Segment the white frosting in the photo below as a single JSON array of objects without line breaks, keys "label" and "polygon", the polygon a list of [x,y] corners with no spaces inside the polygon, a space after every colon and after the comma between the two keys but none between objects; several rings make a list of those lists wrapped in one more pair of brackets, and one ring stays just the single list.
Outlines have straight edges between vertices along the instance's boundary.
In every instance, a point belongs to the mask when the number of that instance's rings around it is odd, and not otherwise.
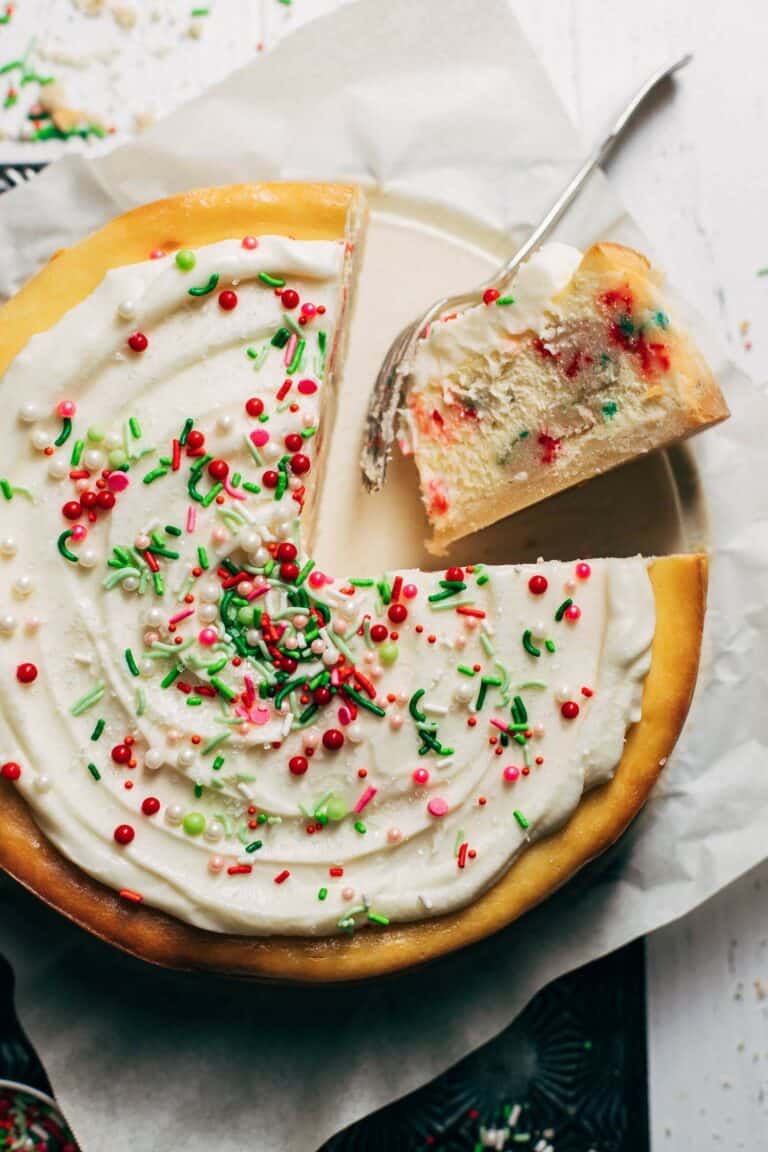
[{"label": "white frosting", "polygon": [[[199,696],[212,685],[203,663],[226,656],[217,681],[241,695],[269,672],[247,656],[237,665],[231,639],[208,650],[197,641],[222,594],[215,564],[229,555],[238,568],[263,569],[265,544],[293,538],[296,506],[290,488],[278,502],[272,489],[204,507],[186,494],[192,458],[147,485],[141,480],[165,459],[188,416],[205,435],[207,450],[256,483],[283,455],[284,436],[317,426],[324,380],[316,331],[322,326],[331,350],[338,322],[343,246],[263,237],[254,252],[231,240],[197,251],[194,271],[182,272],[167,258],[112,271],[95,292],[47,333],[35,337],[12,365],[1,385],[6,419],[0,431],[2,473],[19,492],[0,504],[0,759],[21,764],[20,788],[44,831],[72,861],[107,885],[140,894],[147,903],[207,929],[262,934],[321,934],[377,920],[419,919],[464,905],[496,880],[530,841],[560,825],[574,811],[585,788],[609,778],[619,761],[627,726],[637,718],[654,630],[653,594],[642,559],[594,561],[586,580],[569,563],[465,573],[466,588],[432,607],[445,573],[402,573],[407,620],[392,624],[376,587],[347,585],[350,573],[319,586],[314,574],[301,586],[332,609],[331,630],[320,632],[325,648],[289,679],[338,673],[340,652],[372,681],[383,718],[361,708],[353,724],[338,694],[300,729],[301,687],[278,710],[272,700]],[[82,562],[70,563],[56,552],[56,537],[69,526],[60,507],[77,496],[68,468],[73,443],[95,424],[131,450],[130,484],[79,543],[64,543]],[[284,352],[268,343],[284,315],[277,295],[255,277],[261,271],[279,275],[306,300],[327,310],[307,323],[304,363],[282,405],[275,396],[286,375]],[[131,550],[138,535],[154,529],[179,559],[158,556],[165,592],[156,596],[150,579],[106,565],[114,547]],[[305,649],[303,608],[291,607],[273,572],[271,590],[251,601],[287,629],[279,641]],[[526,298],[532,315],[570,264],[562,251],[545,272],[526,265]],[[529,736],[497,753],[500,732],[489,721],[510,724],[514,696],[525,702]],[[73,435],[49,458],[31,444],[52,441],[62,425],[54,410],[63,399],[77,404]],[[400,634],[383,645],[358,634],[367,616]],[[258,466],[245,442],[254,429],[271,434]],[[113,763],[110,752],[131,736],[135,768]],[[98,475],[103,442],[87,442],[81,462]],[[191,693],[160,684],[179,660]],[[248,396],[262,397],[269,420],[262,424],[243,410]],[[219,289],[199,300],[186,292],[218,272]],[[580,619],[555,621],[556,609],[568,597],[581,609]],[[31,660],[40,670],[34,684],[18,683],[16,666]],[[147,352],[130,352],[124,341],[137,328],[150,339]],[[239,298],[235,311],[221,311],[216,293],[234,286]],[[287,764],[314,744],[305,775],[293,775]],[[167,621],[185,610],[184,589],[194,595],[193,614],[168,631]],[[98,684],[104,693],[78,716],[71,707]],[[204,546],[212,567],[197,580],[188,576]],[[345,736],[339,751],[324,749],[321,736],[331,728]],[[124,823],[136,832],[130,844],[117,844],[113,831]],[[542,596],[528,590],[534,572],[549,582]],[[159,812],[146,816],[140,807],[148,795],[160,800]],[[308,377],[319,385],[314,395],[299,394],[298,381]],[[482,677],[491,677],[482,708],[474,715]],[[578,718],[563,718],[563,700],[579,704]],[[317,435],[301,448],[312,460],[311,486]],[[131,675],[125,650],[130,649],[141,675]],[[189,506],[195,507],[195,531],[186,531]],[[228,731],[229,739],[206,753],[209,743]],[[140,439],[126,425],[132,416],[140,423]],[[397,574],[372,574],[392,587]],[[428,770],[428,783],[413,779],[418,769]],[[457,613],[457,603],[485,616]],[[214,482],[204,471],[200,493]]]}]

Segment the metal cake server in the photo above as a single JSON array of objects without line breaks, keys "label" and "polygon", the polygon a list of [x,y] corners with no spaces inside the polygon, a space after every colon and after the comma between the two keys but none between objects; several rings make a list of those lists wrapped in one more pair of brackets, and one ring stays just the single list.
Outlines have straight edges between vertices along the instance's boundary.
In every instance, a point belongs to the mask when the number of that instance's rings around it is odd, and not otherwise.
[{"label": "metal cake server", "polygon": [[487,280],[471,291],[438,300],[415,321],[402,330],[392,342],[376,378],[366,416],[365,439],[360,460],[363,484],[369,492],[379,491],[383,485],[396,431],[397,414],[406,394],[410,364],[416,343],[424,329],[441,315],[466,308],[480,302],[483,292],[490,287],[503,290],[521,264],[550,234],[596,168],[603,164],[637,112],[657,88],[693,59],[689,53],[651,75],[623,109],[607,135],[587,158],[522,246]]}]

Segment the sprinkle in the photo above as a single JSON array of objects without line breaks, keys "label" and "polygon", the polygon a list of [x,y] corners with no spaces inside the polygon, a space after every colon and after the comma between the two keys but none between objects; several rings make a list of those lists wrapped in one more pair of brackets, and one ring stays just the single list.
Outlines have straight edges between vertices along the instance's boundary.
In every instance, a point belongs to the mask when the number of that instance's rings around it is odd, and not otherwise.
[{"label": "sprinkle", "polygon": [[126,648],[124,653],[125,659],[132,676],[137,677],[140,675],[139,669],[137,665],[133,654],[131,648]]},{"label": "sprinkle", "polygon": [[362,821],[355,821],[354,826],[355,830],[361,835],[365,835],[367,831],[366,827]]},{"label": "sprinkle", "polygon": [[193,427],[194,421],[192,417],[188,417],[185,421],[185,423],[179,437],[179,441],[182,446],[186,446],[187,441],[189,434]]},{"label": "sprinkle", "polygon": [[61,447],[68,439],[72,431],[72,421],[70,417],[64,417],[62,421],[62,429],[53,444],[57,447]]},{"label": "sprinkle", "polygon": [[459,869],[464,869],[466,864],[466,858],[468,850],[468,842],[464,841],[459,847],[457,863]]},{"label": "sprinkle", "polygon": [[252,853],[258,850],[263,846],[263,842],[260,840],[256,840],[246,845],[245,851],[248,853]]},{"label": "sprinkle", "polygon": [[207,508],[216,498],[223,489],[223,484],[219,481],[217,481],[206,495],[201,502],[202,506]]},{"label": "sprinkle", "polygon": [[[385,710],[381,708],[373,702],[345,683],[343,691],[361,707],[380,717],[386,716]],[[362,676],[358,673],[358,677],[362,680]]]},{"label": "sprinkle", "polygon": [[143,896],[138,892],[134,890],[126,888],[124,888],[119,891],[119,896],[123,899],[134,904],[139,904],[143,902]]},{"label": "sprinkle", "polygon": [[227,871],[229,875],[239,875],[250,874],[252,871],[252,866],[249,864],[238,864],[228,867]]},{"label": "sprinkle", "polygon": [[281,278],[265,272],[260,272],[258,275],[258,279],[267,286],[274,288],[281,288],[285,286],[285,280]]},{"label": "sprinkle", "polygon": [[168,474],[168,468],[161,465],[152,470],[144,476],[142,482],[146,485],[152,484],[155,480]]},{"label": "sprinkle", "polygon": [[545,641],[545,646],[548,652],[553,653],[556,651],[556,647],[554,643],[550,638]]},{"label": "sprinkle", "polygon": [[[209,743],[205,745],[202,751],[203,756],[209,755],[213,751],[222,744],[230,739],[232,733],[228,732],[224,732],[212,739]],[[216,769],[216,764],[220,757],[217,757],[213,765],[214,769]],[[220,763],[218,767],[222,767]],[[220,762],[223,763],[223,758]]]},{"label": "sprinkle", "polygon": [[289,878],[290,874],[289,870],[285,870],[281,871],[278,875],[274,877],[274,882],[277,884],[282,884]]},{"label": "sprinkle", "polygon": [[226,700],[231,701],[235,699],[237,694],[232,688],[223,682],[216,676],[210,676],[210,681],[212,685]]},{"label": "sprinkle", "polygon": [[142,435],[141,427],[138,420],[135,416],[131,416],[128,422],[131,434],[134,439],[140,439]]},{"label": "sprinkle", "polygon": [[141,717],[144,713],[146,709],[146,697],[144,689],[142,686],[138,686],[136,690],[136,694],[135,711],[137,716]]},{"label": "sprinkle", "polygon": [[529,823],[525,816],[518,810],[514,810],[514,816],[517,822],[522,829],[526,829],[529,827]]},{"label": "sprinkle", "polygon": [[301,586],[315,566],[315,561],[311,560],[308,560],[301,569],[295,581],[295,586]]},{"label": "sprinkle", "polygon": [[75,717],[79,716],[99,701],[103,695],[105,690],[105,684],[100,681],[77,701],[70,707],[70,714]]},{"label": "sprinkle", "polygon": [[457,671],[465,676],[474,677],[476,674],[475,670],[464,665],[457,665]]},{"label": "sprinkle", "polygon": [[567,610],[573,603],[572,598],[568,598],[562,602],[555,613],[555,619],[557,622],[561,622]]},{"label": "sprinkle", "polygon": [[270,342],[272,346],[281,349],[285,347],[291,338],[291,333],[286,327],[279,327],[272,337]]},{"label": "sprinkle", "polygon": [[357,579],[348,579],[349,585],[360,588],[365,588],[372,587],[375,583],[373,579]]},{"label": "sprinkle", "polygon": [[6,479],[2,479],[0,482],[0,488],[6,500],[11,500],[13,496],[12,488],[10,482]]},{"label": "sprinkle", "polygon": [[516,721],[521,724],[526,724],[528,720],[528,714],[522,698],[518,695],[516,695],[513,700],[513,714]]},{"label": "sprinkle", "polygon": [[169,619],[169,625],[175,625],[195,614],[194,613],[194,609],[190,609],[184,610],[176,614]]},{"label": "sprinkle", "polygon": [[418,703],[425,694],[426,689],[418,689],[411,697],[408,705],[410,714],[415,721],[420,722],[426,721],[427,717],[418,707]]},{"label": "sprinkle", "polygon": [[327,897],[328,893],[328,889],[325,887],[321,887],[318,892],[318,901],[325,901]]},{"label": "sprinkle", "polygon": [[302,337],[297,340],[295,351],[287,367],[288,374],[292,374],[299,371],[304,354],[306,342]]},{"label": "sprinkle", "polygon": [[181,673],[182,667],[180,663],[168,672],[161,682],[161,688],[166,689],[171,686]]},{"label": "sprinkle", "polygon": [[101,774],[96,766],[92,763],[88,763],[87,768],[89,772],[93,778],[97,782],[101,780]]},{"label": "sprinkle", "polygon": [[532,643],[532,631],[528,629],[523,633],[522,640],[522,644],[527,653],[535,657],[541,657],[541,651]]},{"label": "sprinkle", "polygon": [[57,540],[57,547],[60,554],[68,561],[74,563],[78,563],[78,556],[69,550],[66,545],[68,540],[72,537],[73,531],[69,529],[61,533]]},{"label": "sprinkle", "polygon": [[386,916],[371,911],[368,914],[368,921],[381,926],[387,926],[390,922]]},{"label": "sprinkle", "polygon": [[186,529],[189,534],[194,533],[196,525],[196,509],[194,505],[190,505],[187,512]]},{"label": "sprinkle", "polygon": [[496,306],[507,306],[511,305],[515,303],[515,298],[509,294],[505,296],[500,296],[496,301]]},{"label": "sprinkle", "polygon": [[213,273],[205,284],[200,286],[194,286],[188,289],[188,294],[194,297],[202,297],[207,295],[215,290],[219,282],[219,273]]},{"label": "sprinkle", "polygon": [[[212,766],[213,770],[218,771],[222,768],[226,760],[221,756],[217,756],[214,760]],[[229,733],[225,734],[229,736]]]},{"label": "sprinkle", "polygon": [[97,722],[91,734],[90,741],[98,741],[104,730],[106,722],[102,717]]},{"label": "sprinkle", "polygon": [[378,789],[370,785],[360,796],[354,808],[354,812],[358,814],[367,806],[377,793]]}]

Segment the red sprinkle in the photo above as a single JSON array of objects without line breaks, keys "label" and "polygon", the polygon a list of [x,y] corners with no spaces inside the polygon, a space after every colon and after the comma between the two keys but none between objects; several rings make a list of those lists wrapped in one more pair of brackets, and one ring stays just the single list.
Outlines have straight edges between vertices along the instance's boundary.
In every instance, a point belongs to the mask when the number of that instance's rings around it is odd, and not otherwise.
[{"label": "red sprinkle", "polygon": [[159,799],[150,795],[143,800],[141,807],[142,812],[147,816],[155,815],[159,810],[161,805]]},{"label": "red sprinkle", "polygon": [[499,290],[495,288],[487,288],[482,297],[484,304],[489,305],[493,304],[499,298],[501,294]]},{"label": "red sprinkle", "polygon": [[282,884],[289,878],[290,874],[290,870],[284,870],[274,877],[274,882],[277,884]]},{"label": "red sprinkle", "polygon": [[289,761],[289,769],[291,774],[297,776],[304,775],[308,769],[308,761],[306,757],[301,755],[295,755]]},{"label": "red sprinkle", "polygon": [[388,630],[386,626],[382,624],[374,624],[370,630],[370,638],[376,643],[380,643],[386,640],[388,635]]},{"label": "red sprinkle", "polygon": [[308,456],[302,453],[296,453],[291,458],[290,465],[292,472],[296,475],[303,475],[310,471],[311,462]]},{"label": "red sprinkle", "polygon": [[17,666],[16,675],[17,679],[20,683],[29,684],[35,681],[38,675],[38,670],[35,664],[30,662],[25,662]]},{"label": "red sprinkle", "polygon": [[329,876],[336,878],[344,876],[344,868],[340,866],[333,866],[329,868]]},{"label": "red sprinkle", "polygon": [[238,301],[237,294],[231,290],[224,290],[219,294],[218,301],[219,305],[222,310],[229,311],[233,310],[237,307]]},{"label": "red sprinkle", "polygon": [[113,834],[116,842],[122,846],[126,846],[132,842],[135,836],[135,832],[132,826],[125,824],[121,824],[116,827]]},{"label": "red sprinkle", "polygon": [[79,519],[83,510],[81,504],[77,501],[67,501],[62,508],[62,513],[65,518],[72,521]]},{"label": "red sprinkle", "polygon": [[573,701],[565,701],[561,707],[561,713],[564,718],[568,720],[572,720],[578,717],[580,709],[578,704]]},{"label": "red sprinkle", "polygon": [[252,872],[252,866],[248,864],[236,864],[228,867],[227,871],[229,875],[233,875],[248,874]]},{"label": "red sprinkle", "polygon": [[124,888],[119,891],[119,896],[123,899],[131,903],[138,904],[143,902],[143,895],[133,889]]},{"label": "red sprinkle", "polygon": [[391,621],[396,624],[401,624],[407,619],[408,611],[405,605],[400,603],[391,603],[388,609],[388,616]]},{"label": "red sprinkle", "polygon": [[339,729],[329,729],[323,733],[322,741],[325,748],[331,751],[337,751],[344,745],[344,735]]},{"label": "red sprinkle", "polygon": [[132,755],[130,746],[125,743],[120,743],[112,748],[111,757],[114,762],[120,765],[128,764]]},{"label": "red sprinkle", "polygon": [[548,583],[546,577],[537,574],[531,577],[528,583],[529,591],[534,595],[542,595],[547,591]]},{"label": "red sprinkle", "polygon": [[224,481],[229,473],[229,465],[224,459],[213,459],[208,466],[208,471],[211,477],[217,481]]},{"label": "red sprinkle", "polygon": [[264,486],[269,489],[276,489],[279,481],[279,475],[277,471],[272,469],[267,469],[262,476],[262,482]]},{"label": "red sprinkle", "polygon": [[262,399],[258,397],[253,397],[246,400],[245,409],[248,415],[254,418],[258,418],[264,411],[264,404]]},{"label": "red sprinkle", "polygon": [[282,306],[289,311],[295,309],[299,303],[299,294],[293,289],[286,289],[281,293]]},{"label": "red sprinkle", "polygon": [[0,775],[5,779],[11,781],[17,781],[21,775],[21,768],[19,764],[13,761],[4,763],[0,769]]},{"label": "red sprinkle", "polygon": [[137,331],[130,335],[127,342],[129,347],[135,352],[140,353],[145,351],[148,346],[148,339],[144,333]]}]

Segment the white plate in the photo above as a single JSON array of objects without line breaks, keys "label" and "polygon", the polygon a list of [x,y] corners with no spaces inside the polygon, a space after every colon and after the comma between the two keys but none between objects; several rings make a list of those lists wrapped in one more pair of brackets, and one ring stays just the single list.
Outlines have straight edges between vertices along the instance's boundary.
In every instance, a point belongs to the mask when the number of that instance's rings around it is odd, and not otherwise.
[{"label": "white plate", "polygon": [[314,554],[327,572],[351,575],[409,566],[437,569],[449,563],[510,562],[633,554],[659,555],[705,548],[708,536],[705,506],[693,457],[685,446],[651,454],[524,511],[454,545],[446,559],[436,560],[422,546],[429,529],[419,496],[415,465],[395,451],[383,492],[368,496],[360,483],[358,458],[366,406],[375,375],[394,334],[435,299],[481,281],[513,247],[510,239],[461,216],[430,205],[375,196],[351,332],[350,346],[327,467]]}]

